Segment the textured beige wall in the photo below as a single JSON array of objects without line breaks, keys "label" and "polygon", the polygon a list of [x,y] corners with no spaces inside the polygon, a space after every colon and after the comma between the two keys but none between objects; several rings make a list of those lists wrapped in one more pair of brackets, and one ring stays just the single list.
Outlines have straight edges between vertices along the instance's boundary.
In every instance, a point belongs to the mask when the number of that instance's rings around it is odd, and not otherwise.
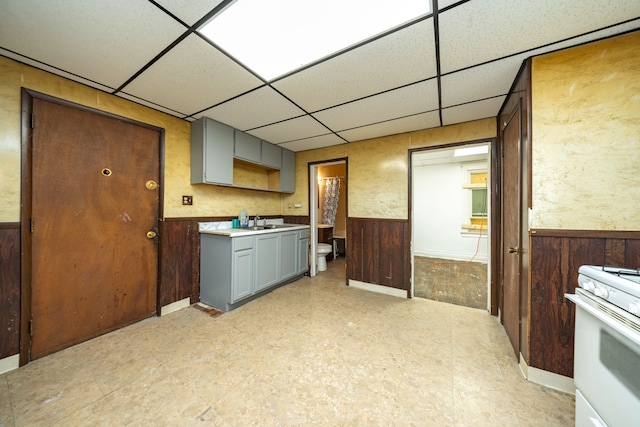
[{"label": "textured beige wall", "polygon": [[[364,141],[297,153],[297,172],[296,193],[283,199],[283,212],[289,215],[308,215],[308,163],[333,160],[339,158],[348,158],[348,217],[392,219],[408,219],[408,157],[409,149],[442,145],[496,137],[496,122],[494,118],[472,122],[374,139]],[[298,209],[293,207],[295,203],[301,203],[302,207]]]},{"label": "textured beige wall", "polygon": [[[18,222],[20,218],[20,94],[21,86],[30,89],[93,108],[150,124],[165,129],[165,156],[164,217],[235,216],[243,207],[264,215],[279,215],[281,211],[281,198],[279,193],[260,192],[207,185],[190,185],[190,160],[189,123],[171,116],[30,67],[0,56],[0,145],[0,222]],[[181,206],[181,195],[194,195],[194,206]]]},{"label": "textured beige wall", "polygon": [[604,230],[640,230],[640,70],[640,31],[630,34],[535,58],[532,67],[532,208],[530,216],[530,228]]}]

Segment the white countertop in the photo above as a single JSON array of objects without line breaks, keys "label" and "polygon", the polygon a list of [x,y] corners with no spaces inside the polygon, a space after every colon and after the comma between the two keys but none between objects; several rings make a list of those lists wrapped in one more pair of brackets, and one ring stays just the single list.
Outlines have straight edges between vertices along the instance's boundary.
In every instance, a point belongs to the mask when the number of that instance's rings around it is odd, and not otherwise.
[{"label": "white countertop", "polygon": [[[284,224],[283,219],[278,219],[272,220],[266,220],[266,225],[275,225],[279,228],[272,228],[257,230],[253,230],[253,221],[250,221],[248,228],[232,228],[232,224],[230,221],[222,222],[215,222],[199,223],[199,232],[203,234],[224,235],[222,236],[234,237],[273,233],[296,230],[309,229],[310,225],[298,224]],[[259,224],[262,225],[264,221],[260,220]]]}]

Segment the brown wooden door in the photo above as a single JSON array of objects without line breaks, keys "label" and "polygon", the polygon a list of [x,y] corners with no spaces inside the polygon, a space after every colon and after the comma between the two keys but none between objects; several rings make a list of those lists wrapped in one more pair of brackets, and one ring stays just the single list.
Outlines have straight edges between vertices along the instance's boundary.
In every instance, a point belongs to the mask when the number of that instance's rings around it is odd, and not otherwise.
[{"label": "brown wooden door", "polygon": [[521,226],[520,201],[520,128],[519,112],[516,112],[512,117],[503,131],[503,139],[502,224],[503,246],[502,244],[503,275],[502,280],[503,294],[502,320],[506,332],[512,344],[516,357],[519,357],[520,347],[520,251],[520,231]]},{"label": "brown wooden door", "polygon": [[34,98],[33,103],[34,124],[32,144],[32,301],[31,305],[32,327],[31,360],[153,315],[156,311],[157,279],[157,238],[148,238],[146,233],[157,228],[159,201],[159,189],[154,185],[145,186],[148,181],[159,182],[159,163],[160,135],[157,131],[93,112]]}]

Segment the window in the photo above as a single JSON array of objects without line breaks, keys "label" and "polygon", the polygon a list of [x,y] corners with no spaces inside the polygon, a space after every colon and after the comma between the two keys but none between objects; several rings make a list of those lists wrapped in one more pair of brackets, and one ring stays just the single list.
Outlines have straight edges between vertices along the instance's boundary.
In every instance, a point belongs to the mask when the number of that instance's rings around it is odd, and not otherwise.
[{"label": "window", "polygon": [[466,182],[463,186],[464,189],[468,190],[465,194],[464,211],[463,216],[464,218],[462,226],[464,231],[480,232],[487,229],[488,209],[488,190],[487,186],[488,178],[488,174],[486,169],[473,169],[465,167]]}]

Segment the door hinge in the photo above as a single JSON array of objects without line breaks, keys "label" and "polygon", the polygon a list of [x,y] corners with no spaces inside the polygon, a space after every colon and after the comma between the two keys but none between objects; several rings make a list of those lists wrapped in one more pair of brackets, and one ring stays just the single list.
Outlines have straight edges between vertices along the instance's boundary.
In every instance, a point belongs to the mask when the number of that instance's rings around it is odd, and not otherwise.
[{"label": "door hinge", "polygon": [[31,117],[31,128],[34,129],[35,125],[35,116],[32,112]]},{"label": "door hinge", "polygon": [[30,218],[30,232],[33,233],[34,231],[34,219],[32,218]]},{"label": "door hinge", "polygon": [[29,322],[29,332],[30,336],[33,336],[33,320],[32,318]]}]

